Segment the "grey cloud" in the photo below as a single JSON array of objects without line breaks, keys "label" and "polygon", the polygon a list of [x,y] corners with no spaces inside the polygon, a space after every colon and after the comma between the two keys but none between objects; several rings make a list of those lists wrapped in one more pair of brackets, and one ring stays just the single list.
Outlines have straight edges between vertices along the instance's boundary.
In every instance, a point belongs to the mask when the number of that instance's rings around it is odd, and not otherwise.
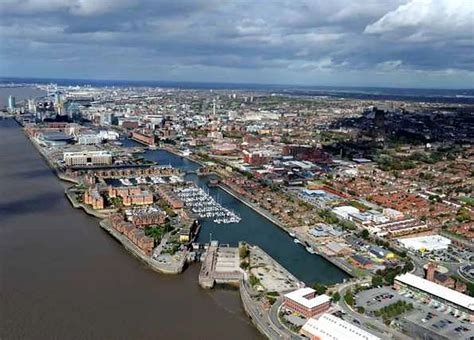
[{"label": "grey cloud", "polygon": [[[347,74],[364,73],[363,81],[367,81],[367,75],[385,73],[394,79],[403,77],[406,81],[421,82],[426,73],[458,75],[445,70],[460,69],[471,78],[474,71],[472,18],[473,8],[469,1],[425,0],[370,0],[359,2],[348,0],[328,1],[324,0],[224,1],[215,0],[113,1],[81,0],[0,0],[0,59],[0,74],[26,76],[24,64],[36,65],[48,75],[35,71],[37,76],[64,77],[77,75],[66,66],[69,61],[77,68],[94,72],[96,78],[105,77],[138,79],[144,75],[148,78],[167,79],[178,76],[193,79],[206,75],[208,81],[219,79],[225,74],[237,77],[228,81],[269,80],[282,83],[309,83],[317,79],[328,79],[332,73],[335,80],[343,83]],[[423,75],[416,79],[416,71]]]}]

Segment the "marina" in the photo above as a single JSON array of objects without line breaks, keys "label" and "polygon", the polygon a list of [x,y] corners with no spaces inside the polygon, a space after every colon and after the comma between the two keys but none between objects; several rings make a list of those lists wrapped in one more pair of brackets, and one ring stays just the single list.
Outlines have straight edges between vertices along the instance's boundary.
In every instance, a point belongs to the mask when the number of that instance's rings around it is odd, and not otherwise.
[{"label": "marina", "polygon": [[225,208],[218,203],[207,193],[201,188],[193,186],[189,187],[179,187],[174,189],[174,191],[177,195],[194,214],[201,218],[212,219],[214,223],[219,224],[239,223],[241,219],[237,214],[230,210]]},{"label": "marina", "polygon": [[107,179],[106,182],[107,183],[114,186],[134,186],[142,184],[154,184],[156,185],[161,184],[165,184],[170,183],[168,184],[184,183],[183,177],[171,175],[173,176],[144,176],[125,178],[111,179]]},{"label": "marina", "polygon": [[304,246],[300,247],[291,246],[295,236],[291,236],[268,219],[241,201],[218,186],[208,186],[209,181],[216,179],[212,176],[198,176],[193,173],[200,168],[199,164],[183,157],[162,149],[145,151],[142,155],[145,159],[157,162],[160,165],[170,165],[190,174],[185,176],[185,180],[194,182],[197,186],[204,190],[216,201],[224,207],[236,213],[241,219],[238,223],[230,224],[219,224],[210,219],[202,219],[201,229],[196,241],[203,244],[208,243],[211,234],[213,240],[217,240],[222,244],[237,246],[241,240],[258,246],[273,258],[296,277],[307,284],[312,284],[316,282],[327,283],[341,282],[349,276],[345,272],[318,254],[314,254],[307,251]]}]

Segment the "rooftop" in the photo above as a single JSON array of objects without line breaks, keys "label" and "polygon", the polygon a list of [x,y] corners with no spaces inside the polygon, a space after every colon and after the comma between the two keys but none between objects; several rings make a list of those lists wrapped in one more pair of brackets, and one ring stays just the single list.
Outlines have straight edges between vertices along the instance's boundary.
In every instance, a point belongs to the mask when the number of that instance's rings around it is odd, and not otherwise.
[{"label": "rooftop", "polygon": [[452,289],[450,289],[438,284],[409,273],[396,276],[395,280],[413,287],[450,302],[467,309],[472,312],[474,312],[474,298],[464,294]]},{"label": "rooftop", "polygon": [[350,339],[353,340],[378,340],[381,339],[372,334],[333,315],[325,313],[317,319],[311,318],[308,320],[302,328],[302,330],[321,339],[342,340]]},{"label": "rooftop", "polygon": [[307,308],[313,308],[318,306],[329,301],[330,301],[330,297],[324,294],[309,298],[305,297],[311,294],[315,294],[315,290],[306,286],[305,288],[301,288],[289,293],[285,295],[285,297],[296,302],[301,305]]}]

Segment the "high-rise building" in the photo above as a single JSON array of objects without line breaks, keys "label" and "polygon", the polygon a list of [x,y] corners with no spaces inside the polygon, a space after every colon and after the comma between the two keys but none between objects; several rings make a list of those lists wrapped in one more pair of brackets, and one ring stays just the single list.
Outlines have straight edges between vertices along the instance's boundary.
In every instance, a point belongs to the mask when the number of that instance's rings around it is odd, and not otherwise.
[{"label": "high-rise building", "polygon": [[8,110],[11,112],[15,110],[16,106],[16,98],[14,96],[10,95],[8,99]]},{"label": "high-rise building", "polygon": [[28,99],[28,111],[31,113],[36,113],[36,106],[35,99]]},{"label": "high-rise building", "polygon": [[107,125],[113,125],[114,119],[114,114],[111,112],[102,112],[100,116],[100,125],[104,126]]},{"label": "high-rise building", "polygon": [[54,96],[55,100],[55,104],[58,105],[61,103],[61,93],[57,91],[58,92],[55,92]]}]

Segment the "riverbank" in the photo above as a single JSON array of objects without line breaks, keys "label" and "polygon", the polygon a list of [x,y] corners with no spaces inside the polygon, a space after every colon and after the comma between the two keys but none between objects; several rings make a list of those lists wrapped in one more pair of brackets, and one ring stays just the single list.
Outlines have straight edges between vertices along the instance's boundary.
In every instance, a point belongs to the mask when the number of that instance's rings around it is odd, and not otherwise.
[{"label": "riverbank", "polygon": [[[178,274],[183,271],[186,261],[186,253],[184,253],[179,261],[174,261],[171,263],[160,263],[152,258],[147,256],[134,244],[130,240],[119,233],[110,226],[107,219],[112,213],[117,212],[117,209],[96,210],[78,201],[72,187],[66,187],[63,192],[74,209],[81,209],[87,214],[100,220],[99,224],[101,228],[105,230],[123,245],[125,249],[137,258],[148,265],[155,271],[166,274]],[[24,134],[46,162],[50,170],[61,180],[70,183],[78,184],[80,182],[76,179],[70,178],[57,169],[54,164],[43,151],[42,148],[34,138]]]},{"label": "riverbank", "polygon": [[[259,247],[255,245],[247,245],[249,250],[250,268],[249,272],[245,272],[247,277],[253,276],[257,278],[258,282],[255,286],[250,285],[251,280],[243,279],[239,280],[239,290],[242,303],[245,311],[259,331],[270,339],[282,338],[287,339],[299,337],[289,331],[280,324],[279,320],[272,315],[273,308],[277,302],[282,300],[284,294],[304,286],[299,280]],[[269,297],[273,299],[273,304],[269,305],[263,301]]]},{"label": "riverbank", "polygon": [[197,164],[198,164],[203,167],[207,165],[206,164],[202,162],[202,161],[189,156],[184,155],[180,153],[172,148],[164,147],[158,149],[168,152],[175,155],[176,156],[181,157]]},{"label": "riverbank", "polygon": [[103,219],[107,218],[111,214],[117,212],[117,209],[112,209],[96,210],[85,204],[78,202],[76,198],[72,188],[70,187],[65,189],[65,194],[68,199],[73,207],[79,209],[83,209],[87,214],[95,217],[99,219]]},{"label": "riverbank", "polygon": [[146,255],[133,243],[126,237],[114,229],[112,227],[107,219],[104,219],[99,222],[100,227],[109,233],[113,237],[122,244],[124,248],[128,251],[134,256],[146,264],[152,269],[160,273],[167,274],[179,274],[183,272],[186,262],[187,251],[179,255],[181,257],[171,264],[161,263],[150,257]]},{"label": "riverbank", "polygon": [[[35,138],[26,134],[23,129],[24,136],[25,135],[39,153],[43,159],[47,164],[49,168],[57,177],[63,181],[75,184],[79,183],[77,179],[68,176],[57,169],[55,165],[49,158],[42,149],[41,147]],[[19,122],[15,120],[20,126],[22,125]]]}]

